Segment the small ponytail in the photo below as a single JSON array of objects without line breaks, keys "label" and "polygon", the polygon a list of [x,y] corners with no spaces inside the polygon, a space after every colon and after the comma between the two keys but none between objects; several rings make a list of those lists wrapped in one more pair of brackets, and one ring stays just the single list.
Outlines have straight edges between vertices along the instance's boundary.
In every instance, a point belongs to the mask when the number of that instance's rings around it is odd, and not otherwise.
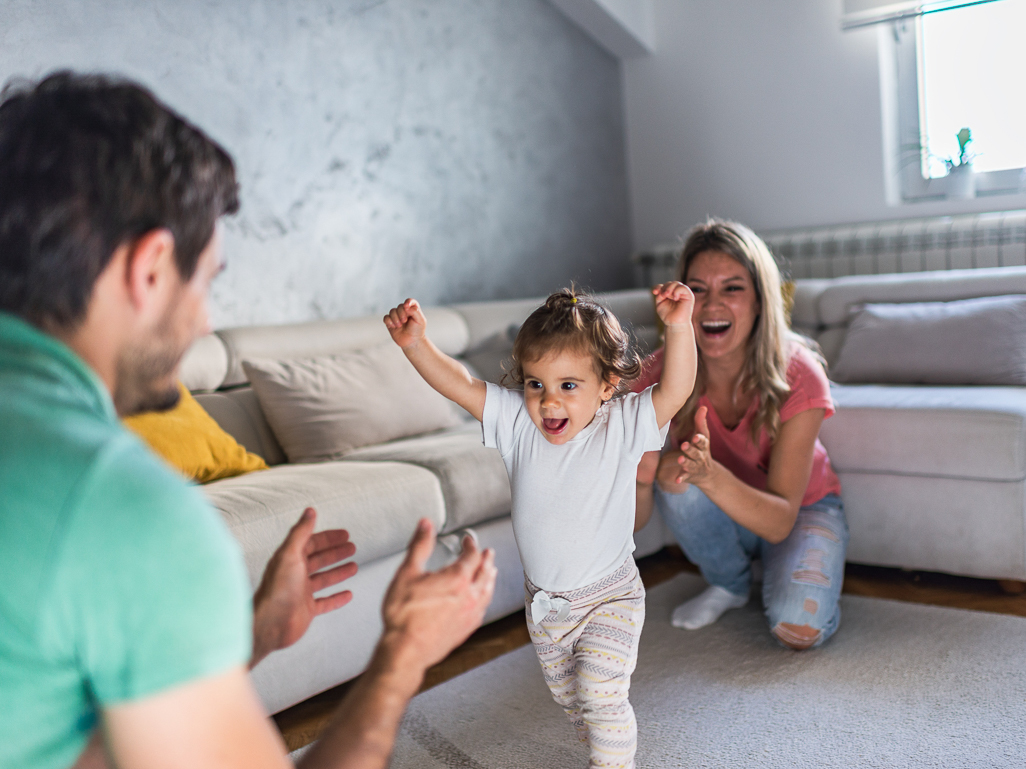
[{"label": "small ponytail", "polygon": [[641,372],[641,357],[632,349],[631,340],[614,315],[591,297],[571,287],[552,293],[542,305],[530,315],[521,327],[514,342],[511,370],[504,376],[519,386],[524,383],[523,362],[537,360],[554,351],[572,350],[592,355],[604,381],[619,377],[618,390],[623,391]]}]

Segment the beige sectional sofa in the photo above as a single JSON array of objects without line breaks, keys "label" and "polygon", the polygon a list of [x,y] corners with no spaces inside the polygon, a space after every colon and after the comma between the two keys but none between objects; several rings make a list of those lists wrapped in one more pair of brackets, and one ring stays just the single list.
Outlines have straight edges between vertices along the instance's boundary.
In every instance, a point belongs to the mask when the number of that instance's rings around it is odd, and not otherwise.
[{"label": "beige sectional sofa", "polygon": [[[833,387],[838,413],[825,423],[820,436],[842,483],[844,501],[851,532],[848,561],[998,579],[1026,580],[1026,387],[899,384],[847,384]],[[940,302],[995,296],[1026,295],[1026,267],[1003,267],[798,281],[792,320],[795,328],[818,340],[829,363],[837,364],[855,311],[865,304]],[[944,353],[953,358],[967,353],[952,341]]]},{"label": "beige sectional sofa", "polygon": [[[210,484],[203,488],[242,545],[254,586],[271,554],[306,505],[318,508],[320,527],[347,527],[358,547],[359,574],[345,585],[355,596],[350,606],[317,619],[300,643],[267,659],[254,672],[255,685],[273,713],[360,673],[380,632],[379,603],[419,517],[429,516],[443,534],[433,560],[437,566],[452,558],[463,529],[473,530],[482,545],[496,548],[500,579],[486,621],[523,609],[522,573],[509,520],[509,486],[498,454],[481,446],[479,425],[472,421],[444,431],[356,449],[335,462],[288,465],[240,365],[247,359],[294,359],[362,349],[390,342],[379,317],[225,330],[199,340],[184,362],[183,380],[213,417],[246,447],[266,458],[272,469]],[[837,385],[838,415],[826,422],[821,435],[842,481],[851,534],[849,561],[999,578],[1026,580],[1026,387]],[[1026,267],[797,281],[794,327],[819,341],[830,363],[836,362],[854,308],[866,303],[939,301],[1026,292]],[[464,360],[483,377],[496,382],[516,328],[541,299],[465,304],[426,310],[432,337],[443,350]],[[649,350],[657,344],[653,306],[647,290],[610,293],[601,297]],[[636,538],[639,558],[673,541],[657,516]]]}]

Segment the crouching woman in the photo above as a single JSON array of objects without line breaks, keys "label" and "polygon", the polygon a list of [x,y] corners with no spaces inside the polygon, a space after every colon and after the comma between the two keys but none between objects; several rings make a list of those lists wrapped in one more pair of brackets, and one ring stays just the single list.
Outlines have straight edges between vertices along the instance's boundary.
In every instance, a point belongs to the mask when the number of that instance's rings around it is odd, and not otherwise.
[{"label": "crouching woman", "polygon": [[[689,559],[699,567],[710,588],[675,609],[671,620],[675,626],[694,630],[715,622],[724,611],[746,604],[752,584],[752,560],[761,557],[764,570],[762,599],[770,630],[781,644],[799,650],[819,646],[836,631],[848,535],[838,479],[818,438],[821,423],[835,411],[821,358],[808,340],[790,331],[785,318],[779,270],[764,242],[748,228],[732,222],[710,221],[691,230],[682,251],[678,276],[696,295],[693,323],[699,353],[697,381],[692,396],[673,421],[670,452],[646,455],[639,468],[637,529],[646,524],[654,503]],[[635,386],[644,389],[660,379],[662,350],[647,358],[643,375]]]}]

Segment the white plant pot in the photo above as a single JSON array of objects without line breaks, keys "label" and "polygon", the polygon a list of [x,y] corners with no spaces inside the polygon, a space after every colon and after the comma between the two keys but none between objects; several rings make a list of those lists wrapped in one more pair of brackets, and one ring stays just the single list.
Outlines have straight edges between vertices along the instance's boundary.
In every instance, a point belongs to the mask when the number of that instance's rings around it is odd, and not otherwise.
[{"label": "white plant pot", "polygon": [[950,200],[970,200],[976,198],[976,181],[972,165],[967,163],[950,169],[946,178],[948,180],[946,197]]}]

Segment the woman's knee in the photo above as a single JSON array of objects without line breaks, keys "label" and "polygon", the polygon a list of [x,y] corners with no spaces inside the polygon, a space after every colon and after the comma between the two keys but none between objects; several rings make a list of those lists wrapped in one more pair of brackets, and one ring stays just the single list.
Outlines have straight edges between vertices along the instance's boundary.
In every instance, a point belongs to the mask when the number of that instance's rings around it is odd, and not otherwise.
[{"label": "woman's knee", "polygon": [[771,632],[778,641],[783,645],[794,650],[805,650],[817,645],[821,641],[822,631],[807,624],[799,624],[784,622],[779,622],[771,627]]},{"label": "woman's knee", "polygon": [[783,600],[766,606],[766,615],[771,633],[780,644],[795,650],[803,650],[815,647],[822,643],[831,635],[837,623],[838,608],[835,601],[826,596],[819,596],[806,594],[789,596]]}]

